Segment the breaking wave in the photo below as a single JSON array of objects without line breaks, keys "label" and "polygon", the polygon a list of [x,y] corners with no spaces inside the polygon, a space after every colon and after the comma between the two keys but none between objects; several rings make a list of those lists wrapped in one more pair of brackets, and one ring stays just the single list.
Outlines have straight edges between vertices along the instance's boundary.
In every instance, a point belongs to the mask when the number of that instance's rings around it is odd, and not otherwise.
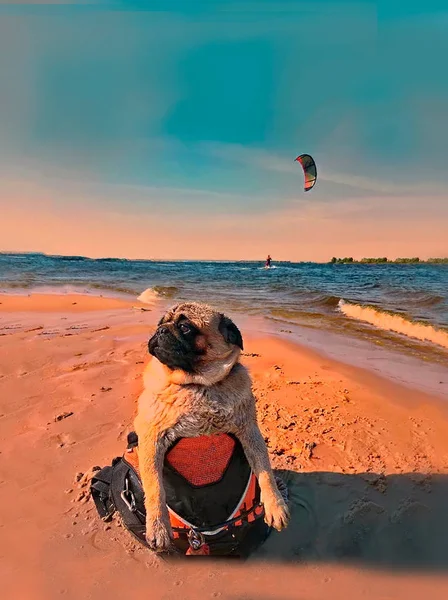
[{"label": "breaking wave", "polygon": [[165,298],[172,298],[178,293],[179,289],[174,286],[154,286],[156,287],[146,289],[139,295],[137,299],[141,302],[148,304],[152,304],[162,297]]},{"label": "breaking wave", "polygon": [[418,340],[435,344],[444,348],[448,348],[448,332],[426,324],[411,321],[399,315],[389,313],[370,307],[350,303],[341,299],[338,304],[339,310],[346,316],[356,320],[368,323],[383,330],[398,333]]}]

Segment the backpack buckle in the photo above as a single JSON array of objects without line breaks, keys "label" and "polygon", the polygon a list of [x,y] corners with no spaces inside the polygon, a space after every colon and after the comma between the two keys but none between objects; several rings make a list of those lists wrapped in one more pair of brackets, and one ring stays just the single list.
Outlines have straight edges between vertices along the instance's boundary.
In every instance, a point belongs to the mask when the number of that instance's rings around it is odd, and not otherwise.
[{"label": "backpack buckle", "polygon": [[205,538],[200,532],[190,529],[188,536],[188,541],[190,546],[185,555],[210,555],[210,549],[209,545],[205,542]]},{"label": "backpack buckle", "polygon": [[193,551],[197,551],[198,550],[202,547],[205,542],[204,537],[200,532],[193,530],[195,529],[190,529],[189,533],[188,534],[188,541],[190,546]]},{"label": "backpack buckle", "polygon": [[131,512],[135,512],[136,510],[136,504],[135,497],[131,490],[129,490],[129,484],[128,477],[126,474],[125,481],[125,490],[122,491],[120,495],[121,498]]}]

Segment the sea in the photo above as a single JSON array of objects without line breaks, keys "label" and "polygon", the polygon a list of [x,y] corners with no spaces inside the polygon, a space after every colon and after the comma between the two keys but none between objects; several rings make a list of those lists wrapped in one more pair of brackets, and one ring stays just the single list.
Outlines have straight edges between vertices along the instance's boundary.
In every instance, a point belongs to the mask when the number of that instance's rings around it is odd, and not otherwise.
[{"label": "sea", "polygon": [[113,258],[94,259],[78,256],[51,256],[37,253],[21,254],[1,253],[0,258],[0,293],[12,294],[47,293],[77,293],[130,298],[151,302],[156,298],[172,303],[187,300],[207,302],[236,318],[256,317],[261,329],[300,338],[321,350],[328,346],[337,347],[332,341],[339,340],[339,348],[350,346],[357,349],[366,344],[391,350],[428,362],[448,366],[448,264],[358,264],[334,264],[279,262],[265,270],[263,261],[255,262],[130,260]]}]

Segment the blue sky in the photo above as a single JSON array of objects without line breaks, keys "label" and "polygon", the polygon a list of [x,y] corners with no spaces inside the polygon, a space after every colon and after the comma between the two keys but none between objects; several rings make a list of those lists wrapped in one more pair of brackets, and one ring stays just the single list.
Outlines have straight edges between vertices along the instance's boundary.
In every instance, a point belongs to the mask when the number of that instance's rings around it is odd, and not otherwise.
[{"label": "blue sky", "polygon": [[[0,175],[4,178],[34,178],[49,185],[60,180],[102,186],[117,210],[136,210],[139,203],[160,210],[191,209],[211,212],[259,213],[272,210],[272,206],[326,202],[349,198],[362,204],[369,197],[422,195],[439,198],[446,191],[448,150],[448,78],[444,64],[448,55],[448,3],[393,0],[386,2],[299,2],[281,1],[234,2],[106,1],[101,2],[0,4]],[[302,193],[302,178],[294,158],[305,151],[315,156],[321,178],[311,194]],[[123,199],[110,192],[111,186],[129,186],[143,190],[140,200]],[[146,201],[144,190],[160,190],[161,207],[150,192]],[[59,203],[69,202],[61,193]]]}]

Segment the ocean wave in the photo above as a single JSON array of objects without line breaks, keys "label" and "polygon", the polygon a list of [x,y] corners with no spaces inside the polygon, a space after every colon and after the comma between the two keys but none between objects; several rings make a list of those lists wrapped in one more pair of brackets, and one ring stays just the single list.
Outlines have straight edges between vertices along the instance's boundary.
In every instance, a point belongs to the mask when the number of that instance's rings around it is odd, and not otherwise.
[{"label": "ocean wave", "polygon": [[293,291],[291,294],[295,299],[300,300],[301,304],[311,307],[317,307],[336,308],[338,305],[341,296],[336,296],[328,294],[321,293],[316,291],[309,291],[299,290],[297,291]]},{"label": "ocean wave", "polygon": [[435,344],[444,348],[448,348],[448,332],[423,323],[414,322],[397,314],[393,314],[374,308],[351,303],[340,299],[338,306],[339,310],[346,316],[356,320],[365,322],[385,331],[390,331],[396,333],[425,342],[429,342]]},{"label": "ocean wave", "polygon": [[382,296],[390,301],[402,303],[407,306],[420,307],[430,307],[439,305],[446,301],[445,296],[435,290],[433,294],[425,290],[419,289],[411,285],[407,282],[400,282],[400,285],[386,285],[382,287]]},{"label": "ocean wave", "polygon": [[139,295],[137,299],[141,302],[151,304],[157,301],[160,297],[167,298],[173,298],[179,291],[178,287],[172,286],[155,286],[152,288],[148,288]]},{"label": "ocean wave", "polygon": [[153,290],[158,296],[162,296],[166,298],[171,298],[175,297],[178,293],[179,292],[179,288],[175,286],[154,286]]},{"label": "ocean wave", "polygon": [[334,308],[338,306],[340,299],[335,296],[330,295],[326,296],[322,296],[318,299],[316,299],[316,303],[317,303],[322,306],[330,307]]},{"label": "ocean wave", "polygon": [[445,300],[444,296],[427,294],[421,295],[412,297],[409,299],[410,303],[414,302],[415,306],[427,307],[430,307],[438,305],[444,302]]},{"label": "ocean wave", "polygon": [[44,283],[37,283],[33,278],[26,280],[22,279],[17,281],[5,282],[0,282],[0,291],[3,293],[25,293],[59,295],[70,295],[74,294],[79,295],[104,295],[113,297],[117,295],[135,296],[135,289],[121,285],[109,284],[104,282],[100,283],[76,281],[71,282],[51,281]]},{"label": "ocean wave", "polygon": [[106,291],[118,293],[128,295],[135,295],[135,290],[129,287],[124,286],[120,285],[111,284],[100,282],[102,283],[94,283],[90,282],[86,284],[88,288],[101,291]]},{"label": "ocean wave", "polygon": [[1,282],[1,285],[2,289],[21,290],[19,289],[27,290],[30,288],[34,287],[35,283],[34,279],[30,280],[10,281],[5,281]]}]

